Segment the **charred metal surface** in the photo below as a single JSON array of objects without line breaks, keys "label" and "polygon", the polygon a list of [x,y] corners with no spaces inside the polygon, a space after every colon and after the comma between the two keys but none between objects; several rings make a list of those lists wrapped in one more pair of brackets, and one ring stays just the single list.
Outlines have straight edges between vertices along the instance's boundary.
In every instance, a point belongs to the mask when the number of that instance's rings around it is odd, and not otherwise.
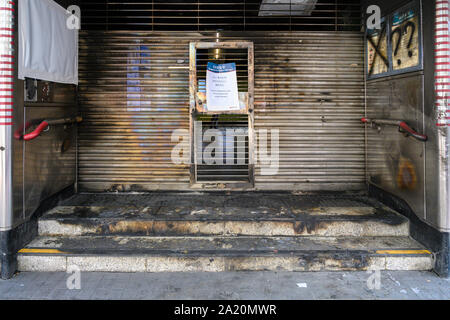
[{"label": "charred metal surface", "polygon": [[[80,127],[79,142],[79,179],[80,191],[112,191],[188,190],[195,180],[194,159],[188,164],[175,165],[170,158],[175,143],[171,139],[171,133],[178,129],[189,131],[193,142],[191,119],[195,104],[195,74],[189,71],[189,65],[195,63],[190,56],[190,43],[199,42],[216,43],[217,32],[96,32],[84,30],[80,35],[80,103],[85,121]],[[273,176],[264,176],[258,163],[249,166],[249,177],[255,176],[254,186],[258,190],[361,190],[365,189],[364,127],[360,121],[364,114],[364,82],[363,37],[361,32],[220,32],[219,42],[233,42],[250,41],[254,43],[254,95],[248,97],[255,102],[249,121],[249,127],[280,130],[280,161],[278,173]],[[133,85],[129,85],[130,68],[134,69]],[[249,132],[250,141],[256,142],[256,136]],[[207,185],[216,189],[224,185]],[[130,90],[137,90],[135,95],[129,94]]]}]

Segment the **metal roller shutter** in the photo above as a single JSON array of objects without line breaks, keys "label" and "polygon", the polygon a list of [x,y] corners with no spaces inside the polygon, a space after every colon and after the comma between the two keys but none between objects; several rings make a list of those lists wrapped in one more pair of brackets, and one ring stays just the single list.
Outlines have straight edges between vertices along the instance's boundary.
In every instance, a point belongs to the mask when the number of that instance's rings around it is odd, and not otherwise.
[{"label": "metal roller shutter", "polygon": [[[82,190],[110,190],[189,189],[189,166],[172,164],[171,151],[175,144],[170,140],[174,129],[189,129],[189,41],[216,41],[216,32],[162,32],[82,31],[80,42],[80,76],[79,99],[85,122],[80,128],[79,145],[79,182]],[[255,181],[257,189],[325,190],[356,189],[363,188],[365,179],[364,129],[359,120],[364,114],[363,36],[358,32],[222,32],[220,41],[241,40],[253,41],[255,45],[255,129],[280,129],[280,168],[276,176],[263,176],[256,165]]]},{"label": "metal roller shutter", "polygon": [[282,37],[276,34],[270,34],[271,41],[255,43],[255,129],[279,128],[280,144],[280,162],[278,174],[274,176],[262,176],[260,166],[256,165],[256,187],[264,189],[329,190],[345,190],[362,188],[365,177],[364,130],[359,121],[364,115],[363,39],[361,35],[356,33],[293,33]]}]

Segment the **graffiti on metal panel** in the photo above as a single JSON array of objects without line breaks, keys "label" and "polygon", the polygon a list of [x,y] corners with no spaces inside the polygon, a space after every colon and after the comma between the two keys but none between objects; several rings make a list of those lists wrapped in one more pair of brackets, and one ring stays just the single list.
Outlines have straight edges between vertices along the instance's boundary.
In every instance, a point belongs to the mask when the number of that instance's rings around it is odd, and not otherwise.
[{"label": "graffiti on metal panel", "polygon": [[418,24],[419,20],[418,16],[414,10],[411,9],[403,12],[394,14],[392,21],[391,39],[392,47],[392,52],[393,70],[400,70],[417,66],[419,63],[419,33]]},{"label": "graffiti on metal panel", "polygon": [[388,47],[386,29],[386,24],[383,24],[381,30],[372,30],[368,33],[367,37],[368,67],[368,75],[370,76],[382,74],[388,72],[389,68],[389,62],[387,58],[388,56],[387,49]]}]

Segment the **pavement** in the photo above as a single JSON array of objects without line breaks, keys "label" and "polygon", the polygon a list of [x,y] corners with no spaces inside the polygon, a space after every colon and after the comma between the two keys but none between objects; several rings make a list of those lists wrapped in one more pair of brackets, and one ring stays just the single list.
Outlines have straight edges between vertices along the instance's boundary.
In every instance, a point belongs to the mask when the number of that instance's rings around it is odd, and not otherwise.
[{"label": "pavement", "polygon": [[356,272],[226,272],[214,273],[199,272],[167,273],[111,273],[83,272],[79,273],[75,270],[69,270],[73,273],[51,272],[46,273],[32,272],[24,272],[17,274],[12,280],[0,280],[0,299],[5,300],[41,299],[50,300],[217,300],[330,300],[364,300],[383,299],[406,300],[450,300],[450,279],[440,278],[432,272],[402,271]]}]

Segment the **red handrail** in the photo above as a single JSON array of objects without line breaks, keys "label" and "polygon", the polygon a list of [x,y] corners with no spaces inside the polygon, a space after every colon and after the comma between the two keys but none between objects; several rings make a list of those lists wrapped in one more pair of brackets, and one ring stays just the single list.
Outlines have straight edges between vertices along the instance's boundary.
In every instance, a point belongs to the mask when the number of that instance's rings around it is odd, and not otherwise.
[{"label": "red handrail", "polygon": [[413,129],[404,121],[395,120],[375,119],[362,118],[361,121],[364,123],[371,124],[386,125],[390,125],[397,126],[416,139],[420,141],[424,142],[428,140],[428,137],[417,132]]},{"label": "red handrail", "polygon": [[23,138],[24,141],[30,141],[38,137],[49,125],[47,121],[43,121],[38,126],[33,132],[24,135]]},{"label": "red handrail", "polygon": [[406,122],[402,121],[401,123],[400,121],[399,127],[406,131],[409,134],[418,140],[424,142],[428,140],[428,137],[425,135],[420,134],[411,128]]},{"label": "red handrail", "polygon": [[18,140],[30,141],[36,138],[41,135],[41,134],[47,127],[52,126],[69,124],[74,123],[78,123],[82,122],[83,118],[81,116],[77,116],[72,118],[66,118],[50,120],[45,120],[40,123],[33,132],[23,135],[23,132],[32,126],[36,124],[41,120],[28,122],[23,126],[18,129],[14,132],[14,138]]},{"label": "red handrail", "polygon": [[28,129],[32,124],[31,122],[27,122],[24,127],[23,125],[17,129],[14,133],[14,138],[17,140],[22,140],[23,134],[22,134],[24,130]]}]

